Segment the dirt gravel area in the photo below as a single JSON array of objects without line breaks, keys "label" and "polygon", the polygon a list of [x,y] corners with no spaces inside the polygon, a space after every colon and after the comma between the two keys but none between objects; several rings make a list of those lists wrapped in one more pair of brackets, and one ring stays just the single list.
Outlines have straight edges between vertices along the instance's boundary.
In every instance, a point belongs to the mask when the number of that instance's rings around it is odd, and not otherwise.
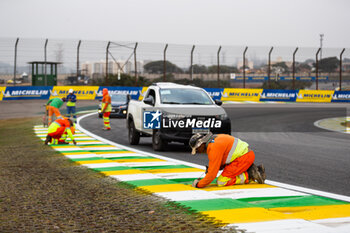
[{"label": "dirt gravel area", "polygon": [[[25,102],[19,101],[10,103],[0,102],[0,133],[0,232],[181,232],[236,232],[236,229],[222,229],[220,223],[215,223],[200,214],[192,212],[171,202],[141,191],[124,183],[101,175],[86,168],[77,166],[50,147],[44,145],[35,135],[33,131],[33,125],[41,123],[41,117],[23,118],[17,118],[21,116],[36,116],[40,115],[40,102]],[[19,114],[11,118],[11,114]]]}]

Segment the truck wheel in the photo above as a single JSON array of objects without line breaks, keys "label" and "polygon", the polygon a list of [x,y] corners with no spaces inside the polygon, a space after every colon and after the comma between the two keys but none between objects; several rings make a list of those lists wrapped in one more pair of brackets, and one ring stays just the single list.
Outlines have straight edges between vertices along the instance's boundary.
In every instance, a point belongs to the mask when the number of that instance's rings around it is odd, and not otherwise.
[{"label": "truck wheel", "polygon": [[129,142],[131,145],[135,145],[139,144],[140,136],[139,132],[136,129],[133,121],[130,121],[128,125],[128,136]]},{"label": "truck wheel", "polygon": [[162,139],[161,140],[160,133],[159,131],[153,131],[152,140],[152,146],[155,151],[163,151],[167,145],[168,143],[168,142]]}]

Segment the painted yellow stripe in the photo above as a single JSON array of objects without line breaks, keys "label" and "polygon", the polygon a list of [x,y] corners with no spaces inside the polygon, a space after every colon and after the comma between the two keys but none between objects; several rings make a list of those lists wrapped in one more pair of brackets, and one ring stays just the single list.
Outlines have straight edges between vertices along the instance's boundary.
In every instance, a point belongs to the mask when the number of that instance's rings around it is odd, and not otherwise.
[{"label": "painted yellow stripe", "polygon": [[[59,152],[63,155],[78,155],[91,154],[91,152],[85,151],[80,152],[76,152],[72,153],[73,152],[67,152],[61,151]],[[97,155],[96,157],[98,157]]]},{"label": "painted yellow stripe", "polygon": [[135,174],[146,174],[148,173],[137,169],[129,169],[131,170],[126,170],[112,171],[100,172],[102,173],[106,175],[106,176],[117,175]]},{"label": "painted yellow stripe", "polygon": [[153,193],[164,192],[171,192],[182,191],[195,190],[199,190],[189,185],[179,184],[165,184],[163,185],[156,185],[146,186],[142,186],[141,189],[145,189]]},{"label": "painted yellow stripe", "polygon": [[272,221],[276,220],[291,219],[291,217],[287,215],[277,212],[273,211],[269,211],[263,208],[242,208],[240,209],[230,209],[224,210],[206,211],[200,212],[210,217],[214,217],[215,219],[227,224],[238,223],[258,222],[267,221]]},{"label": "painted yellow stripe", "polygon": [[147,170],[147,172],[156,174],[157,173],[174,173],[191,172],[204,172],[204,170],[196,168],[183,168],[175,169],[171,169],[167,168],[169,169],[151,169]]},{"label": "painted yellow stripe", "polygon": [[[130,153],[134,153],[136,152],[128,151],[112,151],[108,152],[104,151],[94,151],[95,154],[115,154]],[[86,149],[88,149],[87,147]]]},{"label": "painted yellow stripe", "polygon": [[220,186],[220,187],[215,184],[211,184],[202,189],[208,191],[228,190],[246,189],[250,189],[265,188],[275,188],[277,187],[265,184],[250,183],[250,184],[239,185],[227,186]]},{"label": "painted yellow stripe", "polygon": [[118,148],[111,145],[92,145],[86,144],[88,145],[82,145],[80,146],[86,148],[93,147],[95,148],[96,147],[105,147],[109,148],[114,147],[112,148],[118,149]]},{"label": "painted yellow stripe", "polygon": [[347,204],[343,205],[339,205],[319,206],[315,206],[293,207],[273,208],[269,209],[278,212],[283,213],[293,218],[301,218],[307,220],[314,220],[330,218],[334,218],[349,217],[350,215],[350,204]]},{"label": "painted yellow stripe", "polygon": [[166,160],[156,159],[119,159],[114,161],[115,162],[122,163],[137,162],[155,162],[164,161]]},{"label": "painted yellow stripe", "polygon": [[105,163],[113,163],[111,162],[115,163],[115,161],[102,159],[101,160],[97,160],[81,161],[74,161],[77,163],[82,165],[86,164],[90,164]]}]

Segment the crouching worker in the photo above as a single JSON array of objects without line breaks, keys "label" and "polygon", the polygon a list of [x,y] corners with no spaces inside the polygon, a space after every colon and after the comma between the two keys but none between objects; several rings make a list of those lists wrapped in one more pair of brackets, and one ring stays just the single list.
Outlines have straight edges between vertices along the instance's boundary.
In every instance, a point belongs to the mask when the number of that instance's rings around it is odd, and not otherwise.
[{"label": "crouching worker", "polygon": [[71,127],[74,127],[73,123],[71,119],[64,118],[62,119],[58,119],[51,124],[48,129],[48,134],[45,141],[45,145],[46,145],[50,142],[52,144],[59,144],[59,141],[63,134],[64,134],[65,132],[76,146],[76,142],[74,139],[73,134],[71,130]]},{"label": "crouching worker", "polygon": [[257,181],[260,185],[264,183],[266,177],[265,173],[265,169],[263,165],[256,166],[254,163],[255,155],[253,151],[249,149],[248,143],[229,135],[224,134],[214,135],[211,132],[206,135],[196,134],[191,137],[189,144],[192,149],[192,155],[196,154],[196,152],[201,153],[207,153],[209,161],[209,164],[206,172],[206,176],[202,179],[199,178],[195,180],[192,185],[193,187],[202,188],[210,184],[216,177],[219,171],[223,169],[223,171],[217,180],[217,186],[228,186],[238,184],[247,184],[251,181]]},{"label": "crouching worker", "polygon": [[[58,144],[69,144],[69,142],[67,140],[69,136],[68,133],[68,129],[66,128],[64,133],[63,133],[61,137],[58,141]],[[71,130],[72,135],[75,135],[75,123],[72,124],[74,125],[70,127],[70,132]]]}]

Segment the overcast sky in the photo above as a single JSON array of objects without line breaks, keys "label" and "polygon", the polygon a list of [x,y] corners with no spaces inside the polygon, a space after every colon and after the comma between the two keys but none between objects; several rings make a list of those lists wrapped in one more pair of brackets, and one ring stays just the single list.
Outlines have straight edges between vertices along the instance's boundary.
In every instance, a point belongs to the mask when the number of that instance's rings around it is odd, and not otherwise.
[{"label": "overcast sky", "polygon": [[154,42],[179,44],[214,45],[282,46],[318,47],[321,43],[319,34],[324,33],[323,47],[343,47],[350,48],[350,28],[349,24],[350,0],[344,0],[123,0],[0,0],[0,21],[1,37],[76,39],[89,40]]}]

